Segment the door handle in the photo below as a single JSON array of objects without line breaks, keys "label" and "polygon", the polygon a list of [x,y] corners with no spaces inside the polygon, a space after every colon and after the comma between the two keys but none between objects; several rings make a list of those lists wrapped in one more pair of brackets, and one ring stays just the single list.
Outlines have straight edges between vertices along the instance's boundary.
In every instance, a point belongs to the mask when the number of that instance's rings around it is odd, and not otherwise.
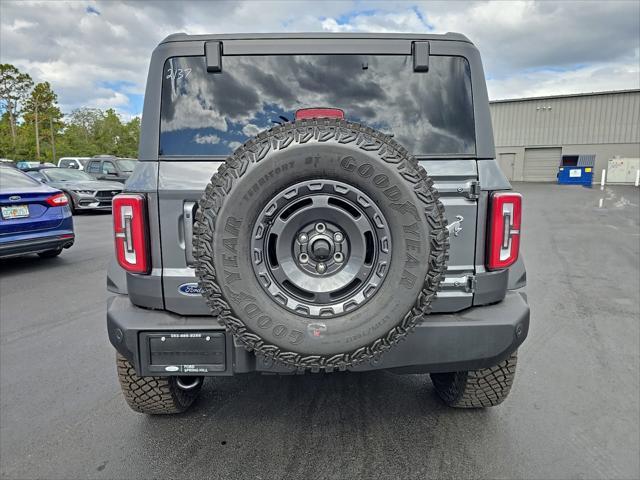
[{"label": "door handle", "polygon": [[196,202],[190,201],[183,204],[183,213],[185,256],[187,266],[193,266],[195,263],[195,259],[193,253],[193,247],[192,243],[193,239],[193,225],[195,220],[194,217],[197,206]]}]

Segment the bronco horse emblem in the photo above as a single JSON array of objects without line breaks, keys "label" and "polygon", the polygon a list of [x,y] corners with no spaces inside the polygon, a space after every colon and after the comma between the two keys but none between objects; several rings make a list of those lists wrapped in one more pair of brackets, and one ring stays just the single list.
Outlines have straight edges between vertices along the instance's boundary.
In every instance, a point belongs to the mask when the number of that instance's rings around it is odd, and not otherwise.
[{"label": "bronco horse emblem", "polygon": [[452,234],[457,237],[462,230],[463,230],[461,225],[464,220],[464,216],[458,215],[456,217],[456,221],[452,222],[451,224],[447,225],[447,228],[450,234]]}]

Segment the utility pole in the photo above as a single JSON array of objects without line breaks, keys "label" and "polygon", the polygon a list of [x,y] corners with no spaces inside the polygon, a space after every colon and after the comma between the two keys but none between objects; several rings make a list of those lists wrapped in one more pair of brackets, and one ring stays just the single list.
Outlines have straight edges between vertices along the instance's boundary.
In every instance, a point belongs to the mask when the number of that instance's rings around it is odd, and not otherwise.
[{"label": "utility pole", "polygon": [[38,102],[36,99],[35,106],[35,127],[36,145],[36,149],[37,159],[40,163],[40,148],[39,135],[38,114]]},{"label": "utility pole", "polygon": [[56,154],[55,143],[53,125],[52,118],[50,115],[49,119],[50,127],[50,132],[52,149],[52,153],[53,163],[57,165],[56,158]]}]

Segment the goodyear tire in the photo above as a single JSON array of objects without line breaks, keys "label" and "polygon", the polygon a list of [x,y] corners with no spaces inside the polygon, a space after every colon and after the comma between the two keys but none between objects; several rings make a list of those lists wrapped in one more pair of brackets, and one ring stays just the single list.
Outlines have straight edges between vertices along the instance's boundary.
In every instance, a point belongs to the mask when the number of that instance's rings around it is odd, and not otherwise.
[{"label": "goodyear tire", "polygon": [[203,294],[211,309],[245,347],[272,360],[300,369],[324,370],[343,369],[378,356],[407,335],[429,310],[444,273],[448,244],[446,221],[432,180],[405,149],[388,136],[358,124],[332,119],[306,120],[275,127],[246,142],[231,155],[212,178],[199,204],[194,231],[196,271]]},{"label": "goodyear tire", "polygon": [[154,415],[163,414],[175,414],[185,412],[198,397],[202,386],[202,378],[193,388],[185,389],[178,387],[178,377],[162,377],[152,376],[142,377],[137,374],[132,364],[121,354],[116,354],[116,364],[118,377],[124,397],[129,407],[135,412]]},{"label": "goodyear tire", "polygon": [[482,408],[495,406],[503,402],[509,394],[515,377],[517,361],[517,351],[511,354],[509,358],[492,367],[476,370],[446,373],[430,374],[436,393],[449,406],[457,408]]}]

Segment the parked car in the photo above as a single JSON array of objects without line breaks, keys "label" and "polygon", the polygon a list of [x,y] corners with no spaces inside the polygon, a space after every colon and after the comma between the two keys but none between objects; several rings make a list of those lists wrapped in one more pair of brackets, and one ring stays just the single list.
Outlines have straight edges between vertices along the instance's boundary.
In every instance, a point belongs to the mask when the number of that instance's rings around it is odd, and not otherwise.
[{"label": "parked car", "polygon": [[41,164],[42,163],[38,163],[34,166],[25,167],[21,169],[20,170],[28,174],[32,172],[36,172],[45,169],[58,169],[58,167],[51,163],[47,163]]},{"label": "parked car", "polygon": [[90,157],[63,157],[59,159],[57,167],[62,168],[67,168],[80,170],[84,170],[86,165],[90,159]]},{"label": "parked car", "polygon": [[113,202],[115,260],[108,272],[107,330],[116,354],[117,371],[125,400],[134,411],[161,415],[184,411],[194,402],[206,377],[258,372],[280,374],[388,369],[400,373],[430,373],[435,391],[448,406],[463,408],[495,407],[507,397],[515,377],[518,349],[527,336],[529,320],[524,263],[520,254],[521,195],[515,192],[497,165],[485,79],[478,49],[462,34],[441,35],[421,34],[173,35],[162,41],[151,56],[140,138],[140,157],[131,180]]},{"label": "parked car", "polygon": [[36,253],[42,257],[54,257],[60,254],[63,249],[71,247],[75,239],[72,217],[67,198],[63,192],[35,180],[26,174],[14,168],[0,164],[0,258]]},{"label": "parked car", "polygon": [[112,199],[115,195],[121,193],[123,186],[120,182],[97,180],[83,171],[66,168],[46,168],[33,171],[25,172],[37,180],[47,184],[62,191],[67,195],[71,211],[74,212],[81,210],[102,210],[111,211]]},{"label": "parked car", "polygon": [[50,162],[43,163],[36,161],[16,161],[16,167],[21,170],[25,171],[31,169],[48,168],[52,167],[56,167],[56,165]]},{"label": "parked car", "polygon": [[106,180],[117,181],[123,183],[129,178],[136,164],[136,159],[121,158],[110,156],[98,156],[91,158],[85,167],[85,171],[94,177],[100,180]]}]

